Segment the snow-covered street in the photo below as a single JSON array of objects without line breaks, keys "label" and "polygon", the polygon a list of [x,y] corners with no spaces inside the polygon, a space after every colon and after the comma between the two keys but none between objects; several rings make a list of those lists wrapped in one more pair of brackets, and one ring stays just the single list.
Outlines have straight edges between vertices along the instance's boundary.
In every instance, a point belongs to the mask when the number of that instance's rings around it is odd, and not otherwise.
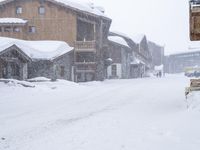
[{"label": "snow-covered street", "polygon": [[127,80],[109,80],[102,82],[94,82],[78,84],[65,81],[33,83],[36,87],[34,88],[26,88],[19,85],[0,83],[0,150],[94,150],[199,150],[200,146],[200,112],[196,110],[188,110],[185,101],[184,92],[185,88],[189,83],[189,79],[181,75],[170,75],[164,78],[151,78]]}]

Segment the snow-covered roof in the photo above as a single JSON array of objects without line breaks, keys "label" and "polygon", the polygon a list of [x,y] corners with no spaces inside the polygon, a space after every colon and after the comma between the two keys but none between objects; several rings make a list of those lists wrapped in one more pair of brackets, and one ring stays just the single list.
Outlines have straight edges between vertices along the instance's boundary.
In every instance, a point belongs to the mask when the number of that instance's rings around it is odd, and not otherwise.
[{"label": "snow-covered roof", "polygon": [[111,35],[112,33],[115,34],[116,34],[128,39],[131,39],[131,37],[124,33],[117,31],[110,31]]},{"label": "snow-covered roof", "polygon": [[140,34],[136,35],[131,38],[134,42],[138,44],[141,43],[142,39],[143,40],[145,36],[144,34]]},{"label": "snow-covered roof", "polygon": [[18,18],[0,18],[0,24],[26,24],[27,22],[27,20],[25,20]]},{"label": "snow-covered roof", "polygon": [[69,46],[66,42],[60,41],[28,41],[16,39],[10,38],[0,37],[0,52],[1,52],[10,47],[14,45],[15,45],[19,48],[28,56],[32,59],[52,60],[53,60],[58,57],[73,50],[73,48]]},{"label": "snow-covered roof", "polygon": [[146,34],[133,34],[133,36],[130,36],[124,33],[123,33],[116,31],[112,31],[110,32],[126,38],[129,39],[131,39],[134,43],[138,44],[144,39],[145,35]]},{"label": "snow-covered roof", "polygon": [[117,43],[124,46],[129,47],[129,46],[125,40],[124,38],[117,36],[109,36],[108,39],[113,42]]},{"label": "snow-covered roof", "polygon": [[[107,18],[105,14],[104,13],[105,10],[103,8],[98,6],[94,6],[94,4],[92,3],[87,2],[87,3],[80,0],[46,0],[66,7],[68,7],[81,11],[89,13],[100,16],[105,17]],[[15,1],[13,0],[0,0],[0,5],[3,4],[8,3],[12,1]]]}]

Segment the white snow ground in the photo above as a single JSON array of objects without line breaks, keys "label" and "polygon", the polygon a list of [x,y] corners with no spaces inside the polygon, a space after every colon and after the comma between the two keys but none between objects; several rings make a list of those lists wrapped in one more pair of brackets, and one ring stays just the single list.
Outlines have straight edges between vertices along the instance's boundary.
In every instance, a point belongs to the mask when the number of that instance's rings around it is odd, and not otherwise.
[{"label": "white snow ground", "polygon": [[16,84],[8,84],[0,83],[0,150],[199,150],[200,146],[200,111],[188,110],[185,101],[184,92],[185,86],[189,84],[189,80],[182,75],[176,75],[174,76],[168,76],[164,78],[152,78],[129,80],[110,80],[103,82],[95,82],[80,84],[73,83],[61,80],[53,83],[49,82],[30,83],[37,86],[34,88],[26,88]]}]

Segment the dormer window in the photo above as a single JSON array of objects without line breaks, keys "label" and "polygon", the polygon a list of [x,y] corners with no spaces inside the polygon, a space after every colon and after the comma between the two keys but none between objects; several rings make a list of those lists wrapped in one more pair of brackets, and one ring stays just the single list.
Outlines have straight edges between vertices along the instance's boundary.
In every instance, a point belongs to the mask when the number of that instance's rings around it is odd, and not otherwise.
[{"label": "dormer window", "polygon": [[16,14],[22,14],[22,8],[23,7],[20,6],[16,7]]},{"label": "dormer window", "polygon": [[44,15],[45,13],[45,7],[44,6],[40,6],[38,11],[39,11],[40,16],[41,15]]}]

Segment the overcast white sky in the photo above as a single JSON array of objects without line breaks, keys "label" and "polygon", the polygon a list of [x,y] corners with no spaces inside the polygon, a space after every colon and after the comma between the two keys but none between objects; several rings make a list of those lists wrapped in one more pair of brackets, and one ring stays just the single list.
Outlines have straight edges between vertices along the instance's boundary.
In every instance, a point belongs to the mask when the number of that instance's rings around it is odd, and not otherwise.
[{"label": "overcast white sky", "polygon": [[136,33],[142,33],[146,34],[148,39],[158,43],[158,44],[165,45],[166,54],[179,52],[183,51],[187,51],[189,46],[197,47],[198,45],[200,48],[200,42],[190,42],[189,37],[189,11],[188,0],[87,0],[94,3],[96,5],[100,5],[104,7],[106,11],[106,15],[113,19],[111,30],[123,32],[129,35],[133,35]]}]

